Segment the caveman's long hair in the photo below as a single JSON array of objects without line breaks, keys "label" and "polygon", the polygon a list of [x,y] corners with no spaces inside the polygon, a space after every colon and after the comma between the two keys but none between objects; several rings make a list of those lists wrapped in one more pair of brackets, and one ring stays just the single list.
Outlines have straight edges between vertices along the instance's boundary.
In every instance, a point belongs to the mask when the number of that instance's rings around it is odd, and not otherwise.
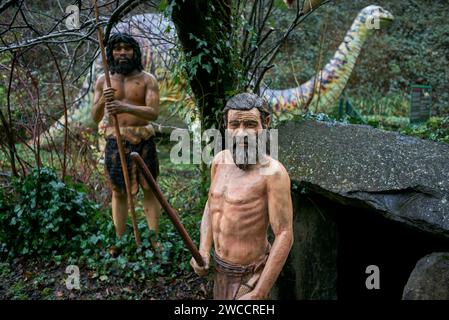
[{"label": "caveman's long hair", "polygon": [[141,50],[139,45],[137,41],[131,36],[127,34],[123,33],[113,33],[109,38],[106,48],[106,55],[107,61],[111,74],[117,73],[117,67],[114,60],[112,52],[115,44],[122,42],[127,44],[131,46],[133,50],[133,57],[131,62],[134,67],[133,70],[136,69],[139,71],[143,70]]}]

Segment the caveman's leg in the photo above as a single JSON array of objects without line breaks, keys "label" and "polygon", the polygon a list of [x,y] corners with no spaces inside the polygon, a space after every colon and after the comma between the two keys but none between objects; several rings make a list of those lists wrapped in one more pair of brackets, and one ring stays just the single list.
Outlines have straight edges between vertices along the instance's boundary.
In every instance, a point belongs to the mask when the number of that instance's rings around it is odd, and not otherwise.
[{"label": "caveman's leg", "polygon": [[121,238],[125,232],[127,220],[128,212],[128,208],[127,197],[126,193],[122,193],[117,191],[112,191],[112,210],[113,220],[116,232],[117,238]]},{"label": "caveman's leg", "polygon": [[118,238],[122,237],[125,232],[126,226],[128,209],[127,204],[127,194],[126,196],[124,181],[116,139],[110,137],[106,139],[105,160],[105,168],[106,176],[109,181],[112,193],[112,212],[114,227],[115,225],[116,234]]},{"label": "caveman's leg", "polygon": [[[144,210],[147,222],[149,229],[154,231],[157,237],[159,229],[159,220],[161,212],[161,207],[159,202],[156,198],[151,190],[144,190]],[[156,241],[152,241],[153,247],[158,248],[160,244]]]}]

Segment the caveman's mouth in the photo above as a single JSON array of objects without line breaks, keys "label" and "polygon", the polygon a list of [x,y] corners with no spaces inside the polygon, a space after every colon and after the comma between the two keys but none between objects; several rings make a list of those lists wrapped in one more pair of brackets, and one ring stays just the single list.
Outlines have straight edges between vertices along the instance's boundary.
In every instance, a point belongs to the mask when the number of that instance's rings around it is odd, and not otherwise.
[{"label": "caveman's mouth", "polygon": [[130,63],[131,61],[130,59],[126,58],[118,58],[117,60],[116,58],[116,63],[122,63],[120,64]]}]

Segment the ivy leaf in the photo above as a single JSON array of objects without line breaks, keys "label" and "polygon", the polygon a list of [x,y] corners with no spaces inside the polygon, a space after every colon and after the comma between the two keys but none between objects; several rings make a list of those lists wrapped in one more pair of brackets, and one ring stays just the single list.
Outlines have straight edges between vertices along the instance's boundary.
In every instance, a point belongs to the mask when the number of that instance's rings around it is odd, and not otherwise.
[{"label": "ivy leaf", "polygon": [[212,70],[212,68],[211,64],[204,64],[203,66],[203,70],[204,69],[210,74]]}]

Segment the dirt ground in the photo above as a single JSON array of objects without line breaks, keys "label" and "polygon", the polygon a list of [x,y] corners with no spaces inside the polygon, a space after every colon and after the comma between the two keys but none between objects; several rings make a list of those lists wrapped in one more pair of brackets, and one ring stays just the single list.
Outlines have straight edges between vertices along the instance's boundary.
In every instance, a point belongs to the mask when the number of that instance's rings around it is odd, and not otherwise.
[{"label": "dirt ground", "polygon": [[98,276],[92,271],[80,269],[80,278],[79,289],[68,290],[66,284],[69,275],[65,266],[45,263],[32,262],[19,259],[10,264],[6,263],[0,263],[0,299],[7,300],[97,300],[125,300],[132,299],[155,300],[171,300],[176,299],[185,300],[212,299],[212,277],[200,278],[192,272],[183,274],[172,281],[163,277],[141,282],[135,280],[128,282],[114,276]]}]

